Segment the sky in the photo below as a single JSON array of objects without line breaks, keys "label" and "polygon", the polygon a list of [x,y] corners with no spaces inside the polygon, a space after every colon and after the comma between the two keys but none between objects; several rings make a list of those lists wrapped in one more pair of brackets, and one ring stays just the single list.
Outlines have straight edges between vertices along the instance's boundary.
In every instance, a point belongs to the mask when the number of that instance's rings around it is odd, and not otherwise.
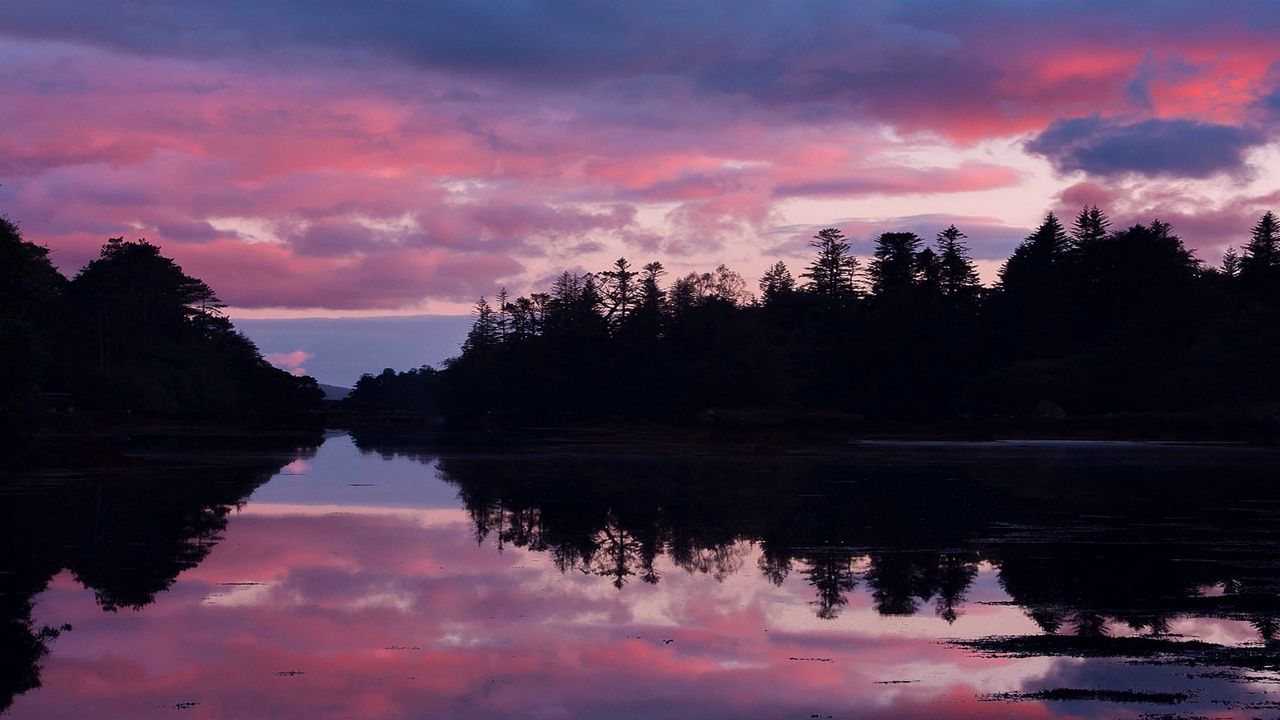
[{"label": "sky", "polygon": [[299,375],[311,375],[320,382],[349,389],[363,373],[377,374],[386,368],[402,371],[427,365],[439,368],[445,359],[457,355],[471,324],[471,317],[464,315],[414,315],[409,316],[343,318],[244,318],[235,320],[236,327],[252,339],[264,353],[267,360],[280,368]]},{"label": "sky", "polygon": [[725,264],[753,279],[779,258],[798,271],[808,260],[808,239],[822,227],[841,227],[864,257],[879,232],[906,229],[930,238],[953,221],[965,234],[988,282],[1001,261],[1050,209],[1071,216],[1085,203],[1098,203],[1119,224],[1165,219],[1209,263],[1242,238],[1263,210],[1280,207],[1280,6],[1273,2],[1096,1],[890,2],[787,1],[596,3],[574,1],[238,0],[198,4],[156,0],[5,0],[0,10],[0,208],[69,275],[91,258],[108,236],[145,237],[218,292],[236,319],[464,314],[479,295],[542,290],[559,270],[600,271],[621,255],[638,265],[658,258],[676,275]]}]

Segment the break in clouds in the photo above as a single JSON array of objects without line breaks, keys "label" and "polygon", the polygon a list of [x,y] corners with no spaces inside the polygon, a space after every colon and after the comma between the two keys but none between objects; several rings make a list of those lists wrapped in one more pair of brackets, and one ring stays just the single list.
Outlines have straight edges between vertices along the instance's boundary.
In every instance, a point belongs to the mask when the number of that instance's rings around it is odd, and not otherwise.
[{"label": "break in clouds", "polygon": [[15,0],[0,6],[0,90],[7,99],[0,145],[0,209],[21,224],[25,237],[50,247],[64,272],[81,266],[109,236],[147,237],[237,307],[452,311],[502,284],[523,293],[563,266],[601,269],[621,254],[642,262],[659,256],[679,272],[728,263],[748,276],[802,252],[818,227],[842,227],[862,253],[881,230],[920,229],[927,236],[954,222],[969,234],[980,261],[1003,259],[1048,209],[1072,212],[1097,201],[1120,223],[1165,219],[1207,260],[1246,237],[1250,223],[1275,200],[1267,174],[1277,93],[1276,42],[1280,9],[1264,1],[1211,8],[1153,3],[852,4],[831,2],[653,3],[629,7],[547,3],[190,3]]}]

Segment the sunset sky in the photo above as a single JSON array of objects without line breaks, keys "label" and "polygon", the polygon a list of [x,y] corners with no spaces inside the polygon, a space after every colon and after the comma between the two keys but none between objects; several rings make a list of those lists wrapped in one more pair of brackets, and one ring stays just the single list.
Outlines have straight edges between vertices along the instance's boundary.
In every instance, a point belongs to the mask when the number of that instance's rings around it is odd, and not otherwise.
[{"label": "sunset sky", "polygon": [[734,2],[548,2],[257,0],[187,3],[152,0],[5,0],[0,12],[0,211],[18,221],[27,239],[49,246],[63,272],[75,272],[109,236],[146,237],[213,286],[240,318],[460,313],[502,284],[518,294],[542,288],[558,269],[600,270],[622,254],[638,264],[660,258],[675,274],[725,263],[752,279],[777,258],[798,269],[808,258],[807,239],[822,226],[842,227],[865,256],[876,233],[909,228],[929,238],[952,221],[966,232],[986,278],[1046,211],[1096,202],[1119,223],[1150,220],[1157,210],[1203,258],[1216,263],[1224,246],[1239,243],[1262,210],[1279,207],[1280,6],[1273,2]]}]

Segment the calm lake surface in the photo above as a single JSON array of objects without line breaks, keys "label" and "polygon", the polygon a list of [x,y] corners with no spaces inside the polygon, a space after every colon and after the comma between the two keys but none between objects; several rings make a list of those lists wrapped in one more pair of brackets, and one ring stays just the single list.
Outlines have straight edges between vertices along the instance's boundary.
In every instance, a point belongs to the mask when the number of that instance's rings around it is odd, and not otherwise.
[{"label": "calm lake surface", "polygon": [[130,470],[22,479],[0,490],[0,715],[9,718],[490,718],[1280,717],[1280,455],[1271,450],[1077,443],[865,445],[831,456],[615,448],[596,452],[547,448],[497,453],[440,452],[413,440],[332,433],[308,442],[149,440],[132,449],[147,461]]}]

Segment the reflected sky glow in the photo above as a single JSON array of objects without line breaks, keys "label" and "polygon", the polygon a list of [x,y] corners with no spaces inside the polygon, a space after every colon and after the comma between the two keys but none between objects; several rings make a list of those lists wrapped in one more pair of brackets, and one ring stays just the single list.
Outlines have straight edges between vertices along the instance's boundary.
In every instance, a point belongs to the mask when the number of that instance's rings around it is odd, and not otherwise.
[{"label": "reflected sky glow", "polygon": [[[1041,633],[1000,584],[997,566],[982,561],[958,619],[949,624],[926,607],[910,617],[878,615],[866,583],[859,583],[837,618],[821,620],[814,612],[813,589],[797,571],[776,587],[757,572],[762,548],[748,540],[727,548],[737,573],[691,572],[659,556],[657,585],[636,580],[617,590],[607,577],[558,570],[547,552],[477,540],[472,519],[456,498],[457,489],[437,478],[437,464],[360,454],[346,437],[331,438],[313,458],[289,464],[235,513],[209,556],[143,609],[104,613],[68,570],[58,575],[35,601],[36,624],[71,624],[43,662],[42,687],[17,697],[9,717],[229,718],[236,717],[336,718],[879,717],[1129,717],[1162,709],[1148,704],[1025,701],[1000,705],[981,699],[987,694],[1062,687],[1110,687],[1156,690],[1186,682],[1187,667],[1133,666],[1107,659],[984,657],[939,641]],[[1249,643],[1257,636],[1245,622],[1186,618],[1174,622],[1172,633],[1220,642]],[[1197,681],[1209,698],[1245,698],[1250,686],[1207,678]],[[1214,717],[1233,717],[1236,710],[1213,704]]]}]

